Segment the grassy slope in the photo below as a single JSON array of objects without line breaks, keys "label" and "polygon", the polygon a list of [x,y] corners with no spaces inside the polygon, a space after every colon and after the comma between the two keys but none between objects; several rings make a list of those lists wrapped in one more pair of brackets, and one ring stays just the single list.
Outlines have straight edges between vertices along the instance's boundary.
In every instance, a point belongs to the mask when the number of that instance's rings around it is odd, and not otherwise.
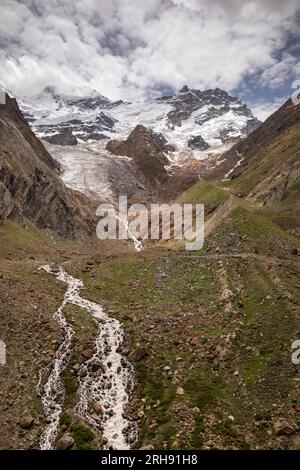
[{"label": "grassy slope", "polygon": [[178,202],[185,203],[193,203],[191,204],[202,203],[207,205],[216,204],[221,204],[225,202],[228,198],[229,194],[221,188],[220,188],[215,185],[204,180],[202,180],[198,183],[197,183],[187,190],[186,189],[185,193],[178,198]]},{"label": "grassy slope", "polygon": [[[149,253],[150,254],[129,256],[121,262],[112,259],[84,274],[88,297],[103,304],[114,315],[122,321],[132,340],[132,347],[145,346],[151,351],[151,356],[135,364],[139,385],[137,392],[140,407],[146,414],[141,421],[139,446],[151,445],[157,448],[200,448],[204,446],[220,448],[259,448],[280,447],[286,441],[274,434],[274,422],[280,417],[294,421],[293,400],[298,397],[297,369],[292,366],[290,358],[290,346],[299,328],[295,316],[296,306],[287,302],[283,291],[277,287],[272,279],[273,272],[279,273],[282,279],[288,277],[293,284],[299,277],[299,265],[274,263],[248,258],[240,260],[229,257],[222,261],[226,274],[228,287],[231,291],[229,309],[227,300],[221,299],[224,288],[220,270],[220,259],[212,259],[208,257]],[[82,275],[80,264],[72,267],[77,275]],[[175,394],[178,387],[183,387],[183,396]]]},{"label": "grassy slope", "polygon": [[[38,438],[45,423],[41,403],[36,391],[39,370],[50,362],[61,340],[61,331],[56,321],[52,320],[52,315],[61,303],[66,287],[54,278],[38,270],[42,264],[69,262],[81,260],[91,260],[118,255],[128,250],[119,245],[115,247],[108,243],[98,243],[94,240],[82,242],[53,240],[47,232],[41,231],[28,222],[23,228],[8,220],[0,230],[0,339],[6,342],[7,350],[7,364],[1,369],[0,384],[1,393],[0,408],[1,421],[0,428],[0,448],[35,448],[38,444]],[[76,332],[74,353],[63,377],[66,387],[66,395],[64,411],[62,417],[61,432],[68,429],[76,440],[75,448],[79,449],[99,447],[94,437],[85,425],[74,418],[73,409],[76,395],[77,385],[72,366],[82,359],[81,352],[95,337],[95,325],[85,311],[71,307],[65,312],[73,324]],[[36,422],[30,431],[19,428],[18,420],[27,415],[32,415]]]},{"label": "grassy slope", "polygon": [[[299,240],[285,231],[262,213],[235,196],[235,205],[230,215],[217,226],[206,241],[204,249],[199,253],[166,251],[162,248],[138,255],[128,256],[122,260],[110,260],[88,273],[82,273],[80,264],[71,267],[77,275],[84,276],[88,297],[101,303],[122,321],[132,340],[132,347],[145,346],[151,351],[151,356],[135,364],[139,385],[137,393],[140,408],[145,414],[141,421],[139,446],[159,448],[297,448],[297,437],[292,430],[290,436],[279,434],[277,425],[282,420],[297,428],[297,417],[293,404],[299,397],[299,372],[291,363],[290,348],[299,330],[299,298],[294,295],[295,286],[299,284],[300,269],[298,259],[293,253],[299,246]],[[215,212],[233,195],[216,186],[202,180],[185,193],[180,200],[186,202],[203,202],[216,206]],[[183,388],[183,395],[177,395],[177,387]]]},{"label": "grassy slope", "polygon": [[[294,249],[300,247],[299,239],[287,231],[299,225],[299,215],[291,209],[291,204],[297,201],[296,193],[292,187],[289,198],[277,205],[265,208],[253,206],[244,199],[237,197],[227,183],[225,189],[223,185],[201,180],[188,190],[179,198],[179,202],[186,203],[202,203],[209,207],[213,206],[213,211],[206,216],[206,221],[214,217],[216,221],[213,232],[206,240],[204,250],[210,252],[219,247],[222,251],[247,252],[255,252],[265,254],[273,254],[284,256],[291,254]],[[231,213],[224,220],[221,218],[223,205],[231,198],[233,203]],[[285,210],[286,206],[290,210]]]},{"label": "grassy slope", "polygon": [[[299,370],[291,364],[290,347],[299,330],[299,311],[300,299],[296,287],[299,283],[299,263],[291,251],[299,245],[297,239],[280,228],[270,217],[249,208],[244,202],[236,198],[236,206],[228,217],[211,233],[202,252],[196,253],[152,248],[140,254],[124,249],[121,254],[112,249],[95,246],[71,242],[55,242],[48,236],[29,225],[27,229],[21,229],[9,222],[1,233],[1,269],[3,286],[1,316],[5,339],[14,357],[8,356],[7,379],[3,389],[6,399],[3,410],[4,421],[2,431],[9,429],[11,434],[1,432],[1,447],[35,447],[44,422],[40,403],[34,391],[38,369],[50,358],[58,344],[60,330],[50,317],[61,301],[64,287],[52,278],[35,270],[43,262],[69,261],[68,270],[84,280],[86,287],[85,296],[102,304],[110,313],[120,319],[130,337],[132,350],[140,345],[149,347],[152,355],[135,364],[138,384],[136,395],[138,406],[145,414],[141,421],[138,447],[171,448],[293,448],[297,446],[295,435],[276,435],[275,427],[280,418],[296,428],[298,419],[294,404],[299,398]],[[74,355],[64,374],[66,397],[60,432],[71,431],[78,449],[97,448],[100,442],[85,424],[77,421],[73,414],[77,384],[72,366],[81,359],[81,351],[94,337],[94,325],[79,309],[69,308],[67,314],[76,329],[76,345]],[[221,188],[201,181],[182,197],[191,202],[203,202],[221,207],[232,196]],[[25,411],[33,414],[38,420],[32,431],[22,431],[15,423]],[[27,393],[14,380],[24,372],[29,375],[23,379]],[[25,349],[29,358],[20,367]],[[183,389],[183,395],[177,395],[178,386]],[[87,260],[95,263],[87,270]],[[10,401],[14,404],[7,412]]]},{"label": "grassy slope", "polygon": [[[252,190],[271,173],[285,165],[290,167],[298,161],[300,156],[300,137],[299,126],[297,125],[274,138],[267,146],[260,149],[252,160],[246,171],[237,178],[230,181],[227,186],[236,193],[241,192],[247,194]],[[299,197],[299,185],[298,183],[297,197]],[[294,189],[291,189],[291,194],[294,193]]]}]

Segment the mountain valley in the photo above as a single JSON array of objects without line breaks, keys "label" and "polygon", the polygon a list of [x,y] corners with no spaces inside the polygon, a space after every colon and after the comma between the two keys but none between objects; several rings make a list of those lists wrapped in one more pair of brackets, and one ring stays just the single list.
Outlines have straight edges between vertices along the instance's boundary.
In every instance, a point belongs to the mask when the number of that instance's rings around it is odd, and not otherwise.
[{"label": "mountain valley", "polygon": [[[138,439],[127,437],[126,445],[138,449],[300,449],[299,392],[299,367],[291,362],[291,345],[300,335],[300,240],[299,193],[300,105],[294,106],[290,100],[260,125],[246,107],[218,89],[201,92],[184,87],[179,93],[138,107],[125,103],[113,103],[100,96],[92,96],[89,100],[59,99],[51,89],[46,93],[52,105],[20,103],[24,118],[13,99],[0,106],[0,189],[1,337],[7,347],[7,364],[1,367],[0,444],[1,449],[39,449],[41,435],[49,423],[37,387],[40,371],[50,372],[64,338],[64,331],[53,316],[62,303],[67,288],[57,277],[39,268],[48,264],[55,273],[62,266],[68,274],[82,281],[81,297],[88,302],[82,306],[67,301],[62,314],[74,332],[70,342],[70,353],[61,372],[62,391],[56,396],[61,409],[53,449],[103,449],[113,445],[103,433],[103,404],[91,400],[87,405],[93,420],[85,419],[77,413],[84,367],[94,382],[104,380],[103,363],[87,365],[94,356],[99,325],[84,307],[92,302],[103,308],[109,318],[119,321],[124,331],[124,340],[117,352],[134,367],[134,386],[122,415],[138,429]],[[99,202],[114,202],[124,191],[132,201],[154,202],[203,203],[205,207],[205,243],[202,250],[187,253],[182,242],[144,240],[144,250],[136,253],[132,241],[95,239],[96,207]],[[57,141],[48,142],[51,135],[71,134],[78,141]],[[24,117],[28,120],[39,139],[33,133]]]}]

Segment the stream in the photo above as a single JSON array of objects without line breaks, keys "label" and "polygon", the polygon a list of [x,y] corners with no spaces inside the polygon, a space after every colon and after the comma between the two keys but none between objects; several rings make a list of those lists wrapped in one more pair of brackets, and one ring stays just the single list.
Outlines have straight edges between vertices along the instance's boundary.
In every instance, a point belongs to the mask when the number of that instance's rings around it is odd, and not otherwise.
[{"label": "stream", "polygon": [[[60,417],[63,408],[64,388],[61,377],[70,359],[72,351],[72,339],[74,332],[72,325],[66,320],[63,311],[69,303],[87,311],[99,325],[97,334],[93,347],[93,354],[89,359],[82,363],[78,372],[78,383],[77,402],[74,410],[76,415],[89,424],[94,430],[102,435],[102,448],[107,449],[124,450],[129,449],[137,439],[137,424],[128,420],[125,413],[134,385],[134,371],[126,356],[122,356],[121,349],[124,338],[124,332],[119,321],[108,316],[100,305],[80,297],[80,291],[84,286],[82,281],[71,276],[61,267],[58,272],[52,271],[51,266],[45,265],[40,268],[51,274],[55,275],[57,279],[67,284],[67,288],[62,303],[53,316],[63,329],[64,336],[52,362],[40,371],[40,375],[37,390],[41,398],[46,418],[46,425],[40,438],[40,449],[45,450],[54,449],[58,433]],[[98,415],[93,411],[96,404],[100,411]]]},{"label": "stream", "polygon": [[144,247],[143,243],[137,239],[137,238],[134,234],[130,229],[129,226],[129,222],[125,219],[118,217],[120,216],[115,216],[115,219],[119,221],[120,222],[122,222],[126,229],[129,237],[133,242],[135,251],[139,252],[143,251]]}]

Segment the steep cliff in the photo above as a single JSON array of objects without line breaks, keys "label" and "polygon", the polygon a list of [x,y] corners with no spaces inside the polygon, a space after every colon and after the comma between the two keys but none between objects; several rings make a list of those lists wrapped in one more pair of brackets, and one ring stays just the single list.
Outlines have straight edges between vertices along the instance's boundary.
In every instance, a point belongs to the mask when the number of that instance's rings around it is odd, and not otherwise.
[{"label": "steep cliff", "polygon": [[7,95],[5,104],[0,104],[0,221],[3,222],[7,218],[15,219],[21,221],[28,219],[41,228],[47,228],[57,235],[63,237],[79,238],[93,232],[94,218],[87,199],[72,190],[67,189],[59,177],[59,164],[54,160],[34,133],[20,111],[17,102]]},{"label": "steep cliff", "polygon": [[130,134],[126,140],[122,141],[115,140],[109,141],[106,148],[111,152],[117,155],[127,156],[132,158],[133,163],[144,183],[154,186],[160,185],[166,181],[167,177],[167,172],[164,166],[168,164],[168,160],[165,154],[168,152],[163,141],[159,135],[139,124]]}]

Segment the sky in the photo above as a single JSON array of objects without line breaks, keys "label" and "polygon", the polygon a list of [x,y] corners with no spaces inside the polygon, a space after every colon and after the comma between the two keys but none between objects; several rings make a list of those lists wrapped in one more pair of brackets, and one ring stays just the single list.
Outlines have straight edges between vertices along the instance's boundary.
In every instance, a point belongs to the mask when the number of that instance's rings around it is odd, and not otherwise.
[{"label": "sky", "polygon": [[169,94],[187,84],[190,88],[203,89],[219,87],[248,103],[255,114],[263,120],[293,93],[292,83],[300,77],[300,0],[141,0],[0,0],[1,13],[0,30],[0,84],[12,91],[16,97],[39,93],[47,86],[54,86],[58,92],[70,94],[84,94],[87,90],[94,89],[113,100],[122,99],[126,101],[146,100],[165,94]]}]

